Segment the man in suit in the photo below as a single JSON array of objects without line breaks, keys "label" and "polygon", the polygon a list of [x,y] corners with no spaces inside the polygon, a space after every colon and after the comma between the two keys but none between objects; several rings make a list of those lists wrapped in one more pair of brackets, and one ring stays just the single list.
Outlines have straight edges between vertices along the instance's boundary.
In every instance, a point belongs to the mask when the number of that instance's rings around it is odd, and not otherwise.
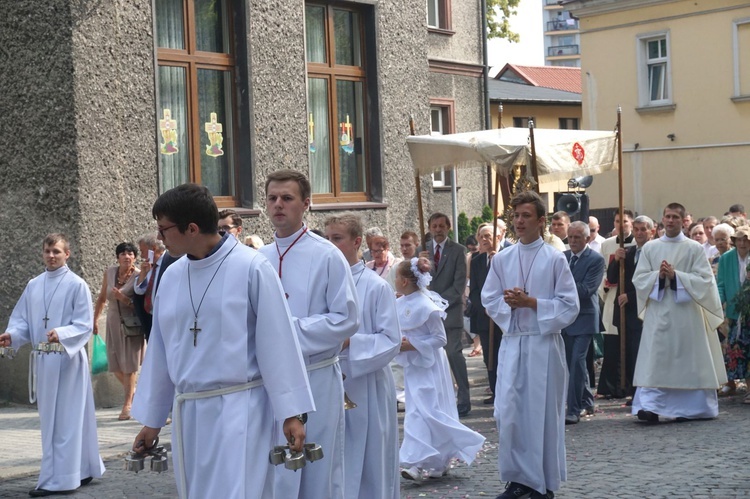
[{"label": "man in suit", "polygon": [[462,352],[463,320],[463,299],[467,276],[465,248],[461,245],[450,240],[448,236],[451,226],[448,216],[442,213],[433,213],[428,220],[429,231],[432,240],[426,244],[426,256],[433,263],[431,289],[436,292],[449,303],[444,324],[447,337],[447,343],[445,347],[450,367],[458,387],[457,400],[457,407],[459,416],[467,416],[471,409],[468,376],[466,362]]},{"label": "man in suit", "polygon": [[[636,290],[633,284],[633,277],[641,249],[645,243],[651,240],[655,232],[654,222],[648,216],[638,216],[633,222],[633,234],[636,245],[625,248],[618,248],[614,254],[614,260],[618,264],[610,264],[607,269],[607,279],[610,284],[619,284],[619,269],[623,261],[625,266],[624,287],[618,287],[618,294],[613,315],[613,326],[618,328],[618,340],[620,332],[621,305],[625,305],[626,335],[626,365],[627,389],[628,395],[633,396],[635,391],[632,383],[643,326],[643,322],[638,316],[636,294]],[[631,405],[632,401],[628,401],[627,405]],[[619,371],[619,357],[617,361]]]},{"label": "man in suit", "polygon": [[566,357],[569,374],[567,397],[567,409],[564,424],[576,424],[580,419],[581,412],[585,409],[593,409],[594,399],[589,387],[586,356],[593,337],[599,326],[600,311],[597,292],[605,271],[604,257],[587,246],[590,234],[589,225],[579,220],[570,224],[567,232],[570,249],[564,251],[576,284],[580,306],[580,311],[575,321],[562,330],[566,351]]},{"label": "man in suit", "polygon": [[[165,252],[164,244],[158,239],[156,232],[142,235],[137,241],[141,254],[144,259],[141,265],[141,272],[136,278],[134,288],[135,293],[133,300],[135,312],[141,322],[146,341],[148,342],[152,325],[153,302],[161,277],[168,266],[178,259]],[[153,251],[153,259],[149,261],[149,251]],[[149,284],[153,277],[153,285]]]},{"label": "man in suit", "polygon": [[[493,330],[492,349],[490,349],[490,319],[481,303],[481,295],[489,270],[489,261],[493,255],[512,244],[504,238],[506,229],[504,221],[498,220],[495,243],[492,242],[493,228],[492,223],[484,223],[479,226],[477,234],[479,252],[471,257],[469,268],[469,308],[471,331],[479,336],[481,342],[484,362],[487,368],[489,384],[493,394],[482,402],[487,405],[494,404],[497,373],[497,363],[499,348],[502,337],[502,331],[496,323]],[[490,354],[492,358],[490,363]]]},{"label": "man in suit", "polygon": [[560,238],[567,249],[569,248],[568,233],[568,229],[571,223],[569,215],[564,211],[558,211],[553,214],[551,218],[550,228],[550,232]]}]

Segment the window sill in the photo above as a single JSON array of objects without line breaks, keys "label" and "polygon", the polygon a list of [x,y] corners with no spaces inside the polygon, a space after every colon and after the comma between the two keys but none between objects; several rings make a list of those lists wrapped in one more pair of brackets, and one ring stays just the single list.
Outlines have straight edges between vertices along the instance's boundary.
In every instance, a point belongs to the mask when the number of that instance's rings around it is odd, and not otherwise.
[{"label": "window sill", "polygon": [[640,114],[662,113],[669,112],[673,112],[676,108],[676,104],[666,104],[662,105],[649,105],[635,108],[636,112]]},{"label": "window sill", "polygon": [[242,217],[258,217],[262,214],[261,210],[238,207],[234,207],[228,208],[233,210]]},{"label": "window sill", "polygon": [[389,208],[387,203],[365,202],[343,202],[341,203],[328,203],[312,204],[310,207],[310,211],[333,211],[358,210],[381,209]]},{"label": "window sill", "polygon": [[[433,186],[433,191],[436,192],[451,192],[452,190],[452,186],[448,185],[449,186]],[[461,188],[459,185],[456,189],[458,192]]]},{"label": "window sill", "polygon": [[445,36],[452,36],[456,34],[454,30],[429,26],[427,28],[428,33],[432,33]]},{"label": "window sill", "polygon": [[731,100],[736,103],[737,102],[750,102],[750,95],[741,95],[737,96],[731,97]]}]

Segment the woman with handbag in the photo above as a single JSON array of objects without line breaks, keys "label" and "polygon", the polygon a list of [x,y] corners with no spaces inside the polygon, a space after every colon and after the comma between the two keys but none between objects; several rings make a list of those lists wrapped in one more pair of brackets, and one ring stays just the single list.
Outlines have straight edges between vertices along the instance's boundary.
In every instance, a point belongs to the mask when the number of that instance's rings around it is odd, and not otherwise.
[{"label": "woman with handbag", "polygon": [[98,320],[107,301],[106,340],[109,372],[113,372],[123,386],[125,394],[124,404],[118,419],[122,421],[131,419],[130,410],[135,392],[136,374],[142,362],[145,350],[144,334],[133,307],[134,281],[139,272],[135,265],[138,249],[131,243],[123,242],[116,246],[117,265],[111,266],[105,271],[101,291],[95,304],[94,319],[94,334],[98,334]]}]

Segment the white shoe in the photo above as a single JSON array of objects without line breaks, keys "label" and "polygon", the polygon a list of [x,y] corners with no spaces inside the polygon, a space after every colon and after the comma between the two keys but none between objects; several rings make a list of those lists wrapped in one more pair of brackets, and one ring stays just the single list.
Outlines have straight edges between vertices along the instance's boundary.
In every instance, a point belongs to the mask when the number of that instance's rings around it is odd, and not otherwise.
[{"label": "white shoe", "polygon": [[422,470],[414,466],[410,468],[403,468],[401,471],[401,476],[406,479],[415,481],[420,483],[423,479],[422,474]]},{"label": "white shoe", "polygon": [[440,478],[448,475],[449,473],[449,468],[447,468],[443,470],[439,469],[430,469],[428,472],[428,477],[431,478]]}]

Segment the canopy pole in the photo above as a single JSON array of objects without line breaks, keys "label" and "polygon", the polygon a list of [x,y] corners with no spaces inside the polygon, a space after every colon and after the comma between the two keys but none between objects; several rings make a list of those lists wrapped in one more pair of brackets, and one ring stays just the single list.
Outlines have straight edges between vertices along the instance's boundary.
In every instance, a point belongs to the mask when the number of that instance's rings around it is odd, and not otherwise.
[{"label": "canopy pole", "polygon": [[[493,243],[493,247],[496,243],[497,233],[497,221],[499,214],[499,198],[498,191],[500,187],[500,177],[495,170],[495,197],[494,204],[493,237],[492,239]],[[495,337],[495,325],[494,320],[490,317],[489,330],[489,346],[488,369],[492,371],[495,367],[494,343]],[[495,247],[497,252],[499,249]],[[494,387],[491,387],[494,391]]]},{"label": "canopy pole", "polygon": [[453,227],[454,242],[461,244],[459,240],[458,227],[458,220],[457,179],[456,169],[455,166],[451,170],[451,195],[452,205]]},{"label": "canopy pole", "polygon": [[[616,136],[618,159],[618,184],[619,206],[619,225],[618,229],[619,243],[619,247],[624,249],[624,244],[623,223],[624,219],[623,186],[622,141],[621,120],[621,107],[618,105],[617,112]],[[627,387],[626,370],[626,363],[627,359],[626,350],[626,338],[627,340],[625,306],[618,303],[620,310],[619,339],[620,341],[620,388],[624,391]],[[625,294],[625,258],[619,261],[619,267],[618,294],[616,298],[619,302],[619,295]]]},{"label": "canopy pole", "polygon": [[531,162],[531,169],[533,178],[536,184],[535,187],[536,194],[540,194],[540,187],[538,175],[537,164],[537,160],[535,144],[534,131],[535,126],[533,120],[529,118],[528,124],[530,137],[531,155],[532,155]]},{"label": "canopy pole", "polygon": [[[425,229],[423,204],[421,186],[421,180],[418,170],[415,173],[415,178],[417,198],[418,207],[419,227],[420,242],[424,250],[426,251],[425,236],[424,227]],[[410,135],[415,136],[416,132],[415,123],[413,115],[410,115],[409,119]]]}]

